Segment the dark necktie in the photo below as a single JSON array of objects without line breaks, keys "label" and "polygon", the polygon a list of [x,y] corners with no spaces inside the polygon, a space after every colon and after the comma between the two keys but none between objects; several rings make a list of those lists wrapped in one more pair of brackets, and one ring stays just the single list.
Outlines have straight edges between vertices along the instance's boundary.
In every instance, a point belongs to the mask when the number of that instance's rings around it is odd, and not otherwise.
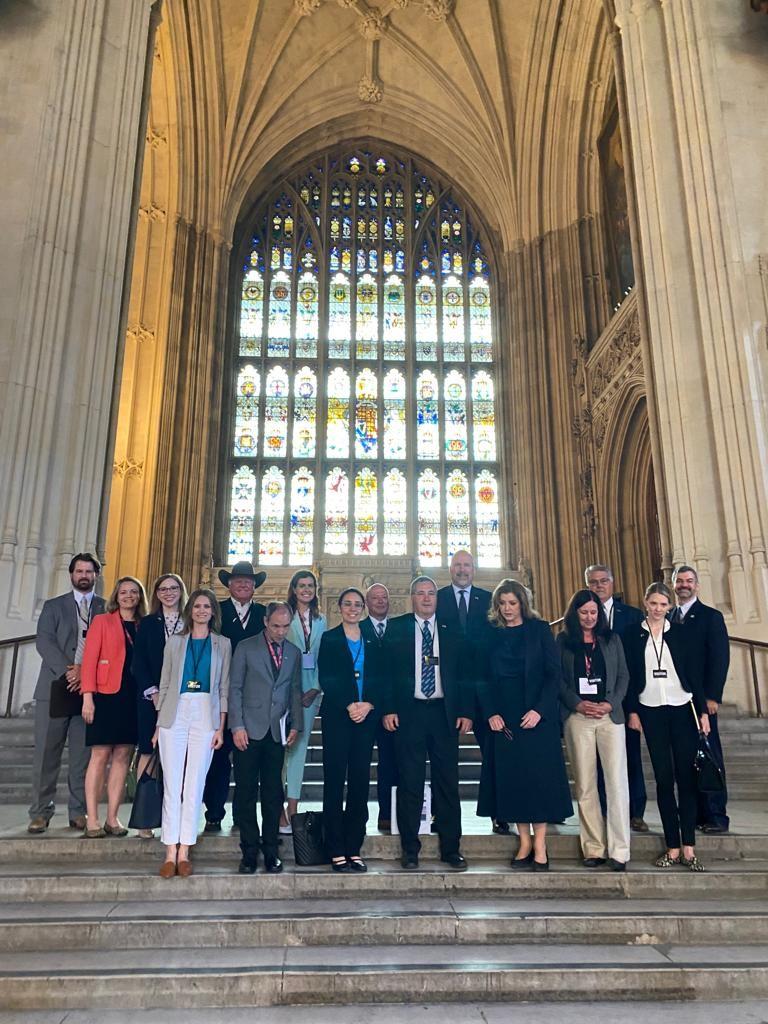
[{"label": "dark necktie", "polygon": [[383,623],[380,622],[375,625],[376,632],[379,639],[382,639],[385,631]]},{"label": "dark necktie", "polygon": [[675,614],[675,622],[682,624],[684,620],[684,616],[682,607],[677,607]]},{"label": "dark necktie", "polygon": [[273,673],[274,678],[277,679],[281,667],[283,654],[281,645],[276,642],[272,642],[270,645],[272,653]]},{"label": "dark necktie", "polygon": [[[424,622],[422,628],[422,659],[421,690],[425,697],[430,698],[435,694],[435,667],[431,662],[433,651],[433,641],[428,622]],[[430,659],[428,663],[426,659]]]},{"label": "dark necktie", "polygon": [[468,613],[467,601],[465,589],[459,592],[458,613],[459,623],[463,633],[466,633]]}]

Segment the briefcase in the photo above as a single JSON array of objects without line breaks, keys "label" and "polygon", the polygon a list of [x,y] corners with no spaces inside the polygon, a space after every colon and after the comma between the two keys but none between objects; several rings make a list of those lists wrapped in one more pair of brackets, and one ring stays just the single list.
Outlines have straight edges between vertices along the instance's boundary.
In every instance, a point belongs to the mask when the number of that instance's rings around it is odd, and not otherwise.
[{"label": "briefcase", "polygon": [[49,718],[60,718],[80,716],[82,712],[82,694],[69,690],[66,675],[62,675],[52,681],[50,690],[49,713]]},{"label": "briefcase", "polygon": [[326,852],[323,828],[323,817],[322,812],[310,811],[295,814],[291,816],[291,823],[293,835],[294,857],[296,866],[311,866],[329,863],[330,859]]},{"label": "briefcase", "polygon": [[159,755],[157,749],[151,756],[144,770],[138,780],[128,827],[139,830],[152,829],[160,826],[162,820],[163,786],[162,772]]}]

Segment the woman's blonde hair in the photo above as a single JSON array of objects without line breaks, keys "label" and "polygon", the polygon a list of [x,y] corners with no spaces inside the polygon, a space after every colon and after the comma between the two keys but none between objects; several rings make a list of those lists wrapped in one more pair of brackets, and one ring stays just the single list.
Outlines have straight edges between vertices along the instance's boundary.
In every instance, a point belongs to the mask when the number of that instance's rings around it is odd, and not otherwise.
[{"label": "woman's blonde hair", "polygon": [[502,627],[506,625],[500,613],[500,598],[506,594],[513,594],[520,603],[523,620],[540,618],[539,613],[534,610],[531,605],[531,595],[527,588],[517,580],[508,578],[501,581],[493,591],[487,615],[488,621],[494,625]]},{"label": "woman's blonde hair", "polygon": [[107,612],[111,613],[118,610],[117,598],[120,586],[125,583],[132,583],[138,587],[140,595],[139,602],[136,609],[136,618],[140,619],[146,616],[148,612],[148,603],[145,589],[143,583],[139,580],[131,576],[125,576],[118,579],[115,584],[114,588],[108,599],[106,607]]}]

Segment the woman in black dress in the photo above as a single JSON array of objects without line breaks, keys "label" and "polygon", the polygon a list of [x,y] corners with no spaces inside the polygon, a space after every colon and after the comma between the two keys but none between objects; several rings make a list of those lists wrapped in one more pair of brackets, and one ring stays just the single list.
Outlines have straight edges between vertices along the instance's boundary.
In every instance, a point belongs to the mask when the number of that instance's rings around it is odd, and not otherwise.
[{"label": "woman in black dress", "polygon": [[494,590],[488,614],[490,625],[482,638],[479,689],[480,704],[492,734],[482,763],[478,815],[517,823],[520,843],[512,868],[539,871],[549,870],[546,842],[547,822],[561,821],[573,813],[560,736],[558,695],[560,676],[560,658],[549,626],[531,608],[528,592],[519,582],[506,578]]}]

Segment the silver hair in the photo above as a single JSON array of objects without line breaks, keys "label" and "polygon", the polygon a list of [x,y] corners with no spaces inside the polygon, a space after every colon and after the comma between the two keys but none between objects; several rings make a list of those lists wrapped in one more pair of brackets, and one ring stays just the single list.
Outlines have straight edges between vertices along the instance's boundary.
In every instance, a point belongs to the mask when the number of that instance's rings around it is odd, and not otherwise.
[{"label": "silver hair", "polygon": [[589,575],[594,572],[604,572],[609,577],[611,581],[614,581],[614,577],[612,569],[608,565],[599,563],[588,566],[585,570],[584,575],[585,583],[588,583]]},{"label": "silver hair", "polygon": [[434,579],[426,575],[420,575],[413,579],[410,585],[410,594],[413,595],[417,586],[421,583],[426,582],[432,585],[437,591],[437,585]]}]

